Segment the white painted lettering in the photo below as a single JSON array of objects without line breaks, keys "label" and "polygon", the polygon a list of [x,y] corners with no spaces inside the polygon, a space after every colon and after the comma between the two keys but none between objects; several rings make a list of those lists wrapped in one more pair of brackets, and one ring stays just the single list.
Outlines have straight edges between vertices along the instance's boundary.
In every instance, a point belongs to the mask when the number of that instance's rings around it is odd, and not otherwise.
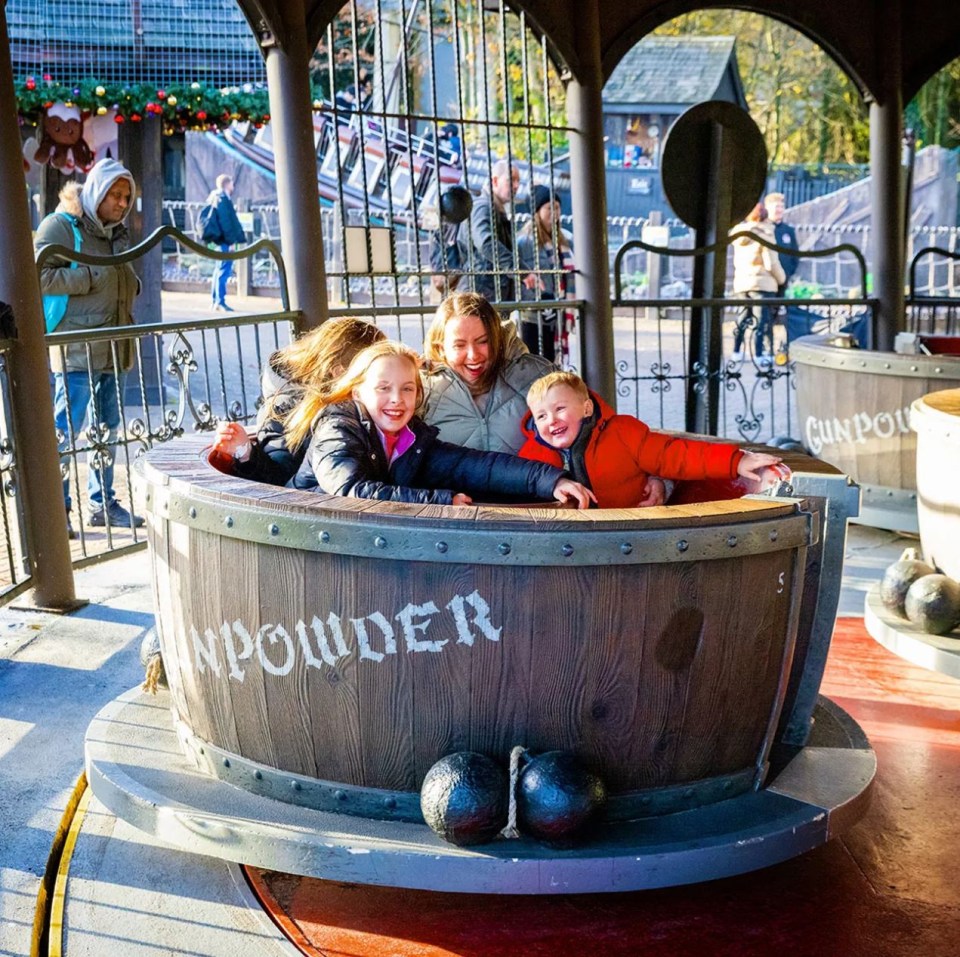
[{"label": "white painted lettering", "polygon": [[220,665],[216,652],[215,644],[217,637],[216,633],[211,629],[206,629],[204,633],[206,644],[202,642],[196,628],[191,626],[190,631],[194,652],[197,671],[202,674],[208,665],[216,677],[220,676]]},{"label": "white painted lettering", "polygon": [[[258,630],[255,641],[258,657],[265,671],[276,676],[284,676],[292,670],[294,662],[294,647],[290,634],[280,625],[273,626],[268,624],[263,626]],[[264,637],[269,637],[270,645],[277,645],[278,639],[284,643],[286,651],[286,657],[282,665],[275,665],[266,653],[263,642]]]},{"label": "white painted lettering", "polygon": [[865,412],[859,412],[854,415],[853,420],[857,436],[856,440],[858,444],[865,444],[867,434],[872,431],[872,423],[870,418]]},{"label": "white painted lettering", "polygon": [[457,643],[472,646],[474,642],[474,635],[471,629],[471,624],[466,618],[465,604],[470,604],[476,613],[472,624],[480,633],[483,637],[495,642],[499,640],[503,628],[494,628],[490,620],[490,607],[480,595],[475,591],[466,597],[457,595],[446,606],[453,613],[458,634]]},{"label": "white painted lettering", "polygon": [[874,420],[874,431],[878,437],[884,439],[892,437],[896,430],[895,422],[892,415],[888,412],[882,412],[877,414]]},{"label": "white painted lettering", "polygon": [[252,640],[249,634],[239,621],[235,622],[233,627],[243,643],[238,655],[230,625],[225,621],[221,624],[220,631],[229,667],[229,677],[243,683],[245,676],[245,672],[239,668],[239,660],[249,660],[254,650]]},{"label": "white painted lettering", "polygon": [[835,441],[839,443],[842,441],[848,443],[852,442],[851,428],[849,418],[842,421],[835,418],[833,421]]},{"label": "white painted lettering", "polygon": [[432,601],[422,605],[409,604],[395,617],[401,624],[407,648],[409,652],[438,652],[448,643],[448,639],[438,640],[421,640],[416,637],[416,633],[420,631],[425,633],[432,619],[428,618],[424,621],[414,621],[414,616],[434,615],[440,613],[437,607]]},{"label": "white painted lettering", "polygon": [[815,456],[822,450],[822,443],[820,440],[818,432],[818,421],[815,417],[811,416],[807,420],[805,426],[805,431],[807,439],[807,445]]},{"label": "white painted lettering", "polygon": [[[386,655],[395,655],[397,651],[394,630],[382,613],[375,612],[366,618],[356,619],[350,619],[357,634],[359,653],[360,658],[379,662],[383,660]],[[365,623],[368,619],[381,629],[384,635],[384,653],[378,652],[371,648]]]},{"label": "white painted lettering", "polygon": [[340,657],[345,657],[349,654],[349,650],[344,639],[340,619],[337,615],[331,612],[328,616],[327,621],[336,654],[331,650],[329,641],[323,624],[319,618],[315,616],[312,621],[311,626],[314,632],[323,660],[332,667]]}]

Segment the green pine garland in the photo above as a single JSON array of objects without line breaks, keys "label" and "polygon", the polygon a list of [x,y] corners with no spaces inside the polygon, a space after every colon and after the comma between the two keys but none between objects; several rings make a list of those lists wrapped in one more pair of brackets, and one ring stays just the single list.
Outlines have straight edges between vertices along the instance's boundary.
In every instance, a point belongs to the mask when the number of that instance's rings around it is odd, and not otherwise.
[{"label": "green pine garland", "polygon": [[73,83],[63,83],[48,76],[17,79],[15,86],[19,115],[24,122],[36,124],[45,108],[58,101],[74,106],[91,115],[103,115],[116,110],[116,123],[149,121],[160,117],[167,133],[189,130],[218,130],[236,120],[247,121],[259,126],[270,121],[267,87],[247,84],[242,87],[220,88],[206,86],[198,82],[160,87],[150,84],[130,84],[106,83],[90,77]]}]

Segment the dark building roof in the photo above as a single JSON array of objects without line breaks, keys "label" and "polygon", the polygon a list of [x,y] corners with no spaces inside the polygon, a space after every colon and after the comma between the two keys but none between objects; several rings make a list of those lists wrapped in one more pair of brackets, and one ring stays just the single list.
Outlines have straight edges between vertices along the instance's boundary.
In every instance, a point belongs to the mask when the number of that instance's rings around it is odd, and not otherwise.
[{"label": "dark building roof", "polygon": [[18,77],[48,73],[61,82],[93,77],[109,82],[170,84],[197,80],[215,85],[235,85],[265,81],[265,68],[254,36],[236,0],[6,0],[6,14],[14,74]]},{"label": "dark building roof", "polygon": [[726,36],[699,37],[650,35],[644,38],[629,51],[618,64],[604,88],[603,97],[605,105],[624,104],[690,105],[715,98],[723,83],[728,70],[732,71],[738,102],[745,105],[735,57],[735,38]]}]

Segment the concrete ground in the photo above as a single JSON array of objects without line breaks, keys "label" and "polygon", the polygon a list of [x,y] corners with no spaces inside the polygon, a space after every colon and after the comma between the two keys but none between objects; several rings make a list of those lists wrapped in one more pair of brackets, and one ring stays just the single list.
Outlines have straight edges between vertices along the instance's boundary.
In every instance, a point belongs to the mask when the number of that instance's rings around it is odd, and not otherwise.
[{"label": "concrete ground", "polygon": [[[145,551],[77,572],[77,593],[91,604],[69,617],[7,608],[0,612],[0,957],[28,956],[38,888],[56,830],[83,764],[83,738],[89,722],[105,704],[143,680],[138,645],[153,621],[149,560]],[[255,906],[240,873],[232,866],[194,856],[185,867],[185,855],[167,851],[115,818],[93,800],[71,870],[70,955],[233,954],[291,954],[289,947]],[[908,542],[892,533],[851,525],[848,541],[840,615],[862,615],[864,593]],[[93,920],[111,916],[110,932]]]}]

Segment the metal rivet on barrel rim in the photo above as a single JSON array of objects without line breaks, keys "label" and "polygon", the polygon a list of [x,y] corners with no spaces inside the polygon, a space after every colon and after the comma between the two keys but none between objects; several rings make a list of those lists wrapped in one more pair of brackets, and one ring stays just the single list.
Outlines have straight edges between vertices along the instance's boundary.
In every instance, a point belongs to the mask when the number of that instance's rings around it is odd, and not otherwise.
[{"label": "metal rivet on barrel rim", "polygon": [[442,541],[438,541],[435,546],[437,551],[442,554],[448,552],[448,546],[446,542]]},{"label": "metal rivet on barrel rim", "polygon": [[630,555],[633,550],[632,544],[628,542],[625,542],[620,545],[620,550],[622,554],[626,555]]},{"label": "metal rivet on barrel rim", "polygon": [[770,541],[773,542],[777,541],[778,537],[778,530],[774,529],[770,531],[769,536]]},{"label": "metal rivet on barrel rim", "polygon": [[397,799],[393,796],[389,796],[383,799],[383,803],[384,807],[389,810],[394,810],[397,806]]},{"label": "metal rivet on barrel rim", "polygon": [[231,765],[229,758],[223,758],[222,763],[225,768],[229,768]]},{"label": "metal rivet on barrel rim", "polygon": [[292,790],[299,791],[303,788],[300,782],[296,780],[292,780],[291,784]]},{"label": "metal rivet on barrel rim", "polygon": [[269,530],[270,534],[274,536],[279,535],[280,529],[277,524],[274,523],[269,526]]},{"label": "metal rivet on barrel rim", "polygon": [[862,368],[865,368],[867,364],[866,361],[862,360],[860,364]]},{"label": "metal rivet on barrel rim", "polygon": [[738,542],[738,537],[732,534],[727,537],[726,544],[731,548],[736,546]]},{"label": "metal rivet on barrel rim", "polygon": [[347,797],[346,793],[341,789],[336,789],[334,792],[334,797],[337,801],[342,802],[346,801]]},{"label": "metal rivet on barrel rim", "polygon": [[910,367],[911,371],[915,372],[918,371],[918,367],[917,365],[913,365]]},{"label": "metal rivet on barrel rim", "polygon": [[498,546],[498,550],[500,554],[505,556],[509,554],[511,550],[511,547],[509,543],[504,542]]},{"label": "metal rivet on barrel rim", "polygon": [[561,552],[565,557],[569,557],[573,555],[574,549],[572,545],[568,544],[564,544],[561,548]]},{"label": "metal rivet on barrel rim", "polygon": [[320,542],[324,543],[328,543],[330,540],[330,533],[325,530],[319,533],[319,538]]},{"label": "metal rivet on barrel rim", "polygon": [[689,547],[688,541],[680,539],[677,543],[677,550],[681,552],[685,552]]},{"label": "metal rivet on barrel rim", "polygon": [[231,515],[227,515],[224,520],[226,527],[231,528],[234,526],[234,519]]},{"label": "metal rivet on barrel rim", "polygon": [[934,370],[936,374],[941,374],[943,370],[942,371],[942,367],[937,366],[939,367],[935,367],[935,370]]},{"label": "metal rivet on barrel rim", "polygon": [[887,362],[884,363],[884,368],[886,369],[890,369],[891,367],[891,363]]},{"label": "metal rivet on barrel rim", "polygon": [[263,775],[262,771],[258,770],[257,769],[254,773],[254,778],[257,780],[261,780],[263,779]]},{"label": "metal rivet on barrel rim", "polygon": [[382,536],[378,536],[374,539],[374,543],[377,548],[384,548],[388,545],[386,539]]},{"label": "metal rivet on barrel rim", "polygon": [[197,516],[197,509],[194,507],[189,507],[188,514],[191,519],[195,519]]},{"label": "metal rivet on barrel rim", "polygon": [[692,799],[694,796],[694,789],[689,788],[684,791],[683,795],[685,799]]}]

